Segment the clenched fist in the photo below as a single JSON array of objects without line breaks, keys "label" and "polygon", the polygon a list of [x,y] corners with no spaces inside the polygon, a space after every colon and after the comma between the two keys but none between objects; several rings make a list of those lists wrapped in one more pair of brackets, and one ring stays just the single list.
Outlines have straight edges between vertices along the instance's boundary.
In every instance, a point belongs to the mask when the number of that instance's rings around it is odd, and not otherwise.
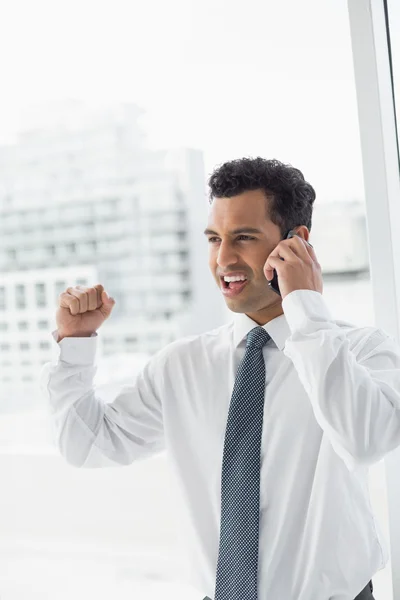
[{"label": "clenched fist", "polygon": [[59,299],[59,305],[56,315],[56,320],[59,336],[58,343],[65,337],[90,337],[102,324],[110,315],[115,304],[115,299],[109,298],[102,285],[99,284],[91,288],[79,285],[72,287],[68,287],[66,291],[60,294]]}]

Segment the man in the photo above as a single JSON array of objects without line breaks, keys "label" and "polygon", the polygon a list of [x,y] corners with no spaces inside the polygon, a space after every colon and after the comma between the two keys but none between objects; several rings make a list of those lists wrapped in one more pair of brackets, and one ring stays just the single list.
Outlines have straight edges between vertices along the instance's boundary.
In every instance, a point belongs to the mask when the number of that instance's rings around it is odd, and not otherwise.
[{"label": "man", "polygon": [[[357,327],[333,318],[324,300],[321,270],[314,248],[308,243],[315,192],[299,170],[274,160],[244,158],[223,164],[210,176],[210,214],[205,232],[209,246],[209,266],[229,309],[234,313],[232,322],[208,332],[174,341],[153,356],[133,383],[124,387],[110,404],[97,399],[93,386],[98,328],[110,315],[115,302],[99,284],[93,288],[70,287],[60,296],[55,337],[60,347],[60,360],[43,366],[42,385],[49,397],[60,452],[70,464],[80,467],[126,465],[166,449],[185,500],[192,529],[191,561],[195,585],[213,600],[372,600],[372,576],[388,563],[388,552],[369,503],[368,468],[400,444],[400,349],[388,334],[373,327]],[[269,287],[275,268],[280,290]]]}]

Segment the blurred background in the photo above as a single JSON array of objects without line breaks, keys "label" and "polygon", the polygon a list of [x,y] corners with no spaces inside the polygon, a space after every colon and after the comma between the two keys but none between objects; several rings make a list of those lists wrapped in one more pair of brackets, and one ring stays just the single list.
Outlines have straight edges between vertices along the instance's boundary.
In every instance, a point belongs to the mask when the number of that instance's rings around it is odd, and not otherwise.
[{"label": "blurred background", "polygon": [[[203,596],[188,581],[183,544],[185,532],[180,520],[181,500],[164,454],[121,469],[81,470],[68,466],[55,452],[46,404],[37,380],[43,363],[58,359],[59,348],[52,338],[58,295],[69,286],[102,284],[117,303],[112,316],[99,331],[96,384],[117,389],[120,384],[132,380],[153,353],[180,336],[206,331],[231,319],[207,266],[207,242],[202,234],[208,216],[207,179],[218,163],[245,156],[275,158],[298,167],[317,192],[310,240],[324,271],[324,297],[335,317],[360,325],[374,325],[361,154],[347,1],[343,0],[262,0],[218,0],[78,1],[0,2],[0,470],[3,483],[0,498],[0,600],[86,600],[91,598],[200,600]],[[387,511],[382,465],[371,467],[370,484],[374,507],[383,530],[387,534]],[[374,593],[379,600],[391,600],[391,564],[374,578]],[[400,36],[392,36],[396,88],[400,85]],[[391,24],[400,31],[400,5],[389,2]]]}]

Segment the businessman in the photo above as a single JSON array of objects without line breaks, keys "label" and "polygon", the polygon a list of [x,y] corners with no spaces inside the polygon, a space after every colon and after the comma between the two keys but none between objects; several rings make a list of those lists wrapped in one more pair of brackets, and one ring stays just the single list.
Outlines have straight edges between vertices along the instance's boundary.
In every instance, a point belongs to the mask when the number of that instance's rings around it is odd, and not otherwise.
[{"label": "businessman", "polygon": [[[385,567],[389,559],[387,546],[371,508],[368,487],[368,468],[400,445],[400,349],[392,337],[376,327],[359,327],[334,318],[323,298],[323,281],[316,251],[309,242],[315,191],[298,169],[275,160],[244,158],[221,164],[209,178],[210,206],[205,232],[208,241],[210,270],[232,315],[232,321],[208,332],[179,339],[153,355],[137,378],[104,403],[93,388],[98,330],[111,313],[116,302],[108,296],[102,285],[69,287],[60,295],[53,335],[60,348],[59,361],[43,366],[42,387],[48,398],[60,453],[72,466],[89,468],[127,465],[165,450],[178,479],[190,527],[188,551],[193,583],[199,590],[199,599],[236,600],[373,600],[372,576]],[[270,286],[275,272],[278,278],[279,290]]]}]

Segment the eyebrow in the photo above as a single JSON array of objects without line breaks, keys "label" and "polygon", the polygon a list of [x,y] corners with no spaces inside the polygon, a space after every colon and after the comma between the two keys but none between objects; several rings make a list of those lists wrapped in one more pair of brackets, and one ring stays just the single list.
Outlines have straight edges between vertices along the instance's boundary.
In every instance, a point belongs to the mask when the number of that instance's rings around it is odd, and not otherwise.
[{"label": "eyebrow", "polygon": [[[253,233],[260,234],[263,232],[262,231],[256,228],[252,227],[241,227],[230,232],[232,235],[244,233]],[[212,230],[207,228],[204,232],[204,235],[217,235],[218,237],[218,233]]]}]

